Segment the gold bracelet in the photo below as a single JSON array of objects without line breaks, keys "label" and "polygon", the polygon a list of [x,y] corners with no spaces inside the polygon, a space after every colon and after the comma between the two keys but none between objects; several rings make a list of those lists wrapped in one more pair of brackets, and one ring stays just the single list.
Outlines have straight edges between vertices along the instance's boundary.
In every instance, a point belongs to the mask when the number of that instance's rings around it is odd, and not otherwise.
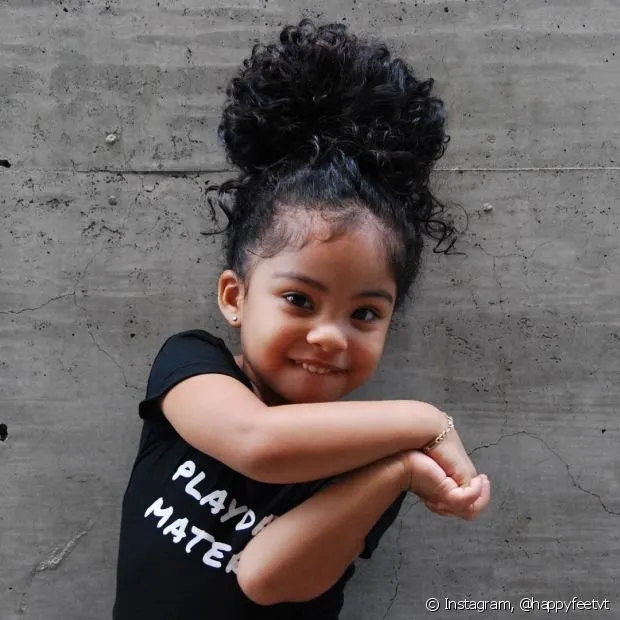
[{"label": "gold bracelet", "polygon": [[448,426],[438,436],[425,446],[421,449],[423,453],[427,454],[434,448],[443,441],[448,434],[454,427],[454,423],[452,417],[446,415],[448,422]]}]

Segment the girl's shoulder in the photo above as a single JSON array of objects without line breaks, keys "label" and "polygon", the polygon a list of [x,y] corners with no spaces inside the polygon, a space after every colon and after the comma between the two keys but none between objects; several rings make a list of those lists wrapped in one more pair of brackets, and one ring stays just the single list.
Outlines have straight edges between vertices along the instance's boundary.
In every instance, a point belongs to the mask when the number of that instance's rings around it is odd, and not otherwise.
[{"label": "girl's shoulder", "polygon": [[240,381],[252,391],[251,382],[239,367],[232,353],[223,339],[204,329],[193,329],[180,332],[168,337],[157,353],[150,369],[145,397],[139,404],[139,416],[144,419],[153,413],[154,406],[163,395],[178,383],[194,375],[214,373],[228,375]]}]

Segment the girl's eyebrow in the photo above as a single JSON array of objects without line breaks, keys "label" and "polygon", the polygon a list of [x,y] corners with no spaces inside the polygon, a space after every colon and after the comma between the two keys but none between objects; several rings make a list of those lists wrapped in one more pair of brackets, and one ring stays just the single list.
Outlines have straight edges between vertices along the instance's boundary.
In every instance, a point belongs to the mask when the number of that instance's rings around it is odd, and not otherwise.
[{"label": "girl's eyebrow", "polygon": [[[310,277],[300,273],[290,271],[288,272],[282,272],[274,274],[274,278],[279,278],[294,279],[303,282],[324,293],[329,293],[328,287],[322,283]],[[393,302],[393,298],[391,294],[383,289],[378,289],[374,290],[364,291],[355,295],[354,298],[371,297],[376,297],[386,299],[391,305]]]}]

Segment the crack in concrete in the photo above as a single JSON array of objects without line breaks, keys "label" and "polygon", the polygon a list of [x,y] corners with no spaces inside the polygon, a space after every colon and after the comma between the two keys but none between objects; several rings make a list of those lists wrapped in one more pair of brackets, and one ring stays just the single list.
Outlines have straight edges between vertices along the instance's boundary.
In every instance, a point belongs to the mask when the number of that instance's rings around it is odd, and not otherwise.
[{"label": "crack in concrete", "polygon": [[548,451],[556,457],[564,466],[572,483],[573,487],[597,499],[606,513],[615,516],[620,516],[620,512],[610,510],[605,503],[600,495],[589,490],[581,486],[577,481],[572,473],[568,464],[557,452],[550,447],[544,439],[536,434],[529,431],[521,430],[513,433],[501,434],[497,441],[476,447],[472,451],[468,453],[470,456],[479,450],[485,449],[499,445],[504,438],[520,435],[526,435],[538,440],[546,447]]},{"label": "crack in concrete", "polygon": [[[128,383],[123,367],[116,361],[112,355],[101,346],[94,336],[89,320],[88,312],[83,306],[78,303],[78,291],[80,285],[92,263],[99,254],[107,248],[106,243],[112,240],[107,240],[91,257],[88,262],[75,281],[73,291],[57,296],[53,297],[42,304],[36,307],[13,310],[0,311],[0,315],[18,315],[27,312],[32,312],[41,309],[54,301],[68,297],[73,297],[74,304],[86,318],[86,326],[89,334],[96,348],[101,352],[118,368],[121,373],[125,387],[141,393],[143,391],[138,387]],[[130,205],[128,207],[124,219],[121,225],[121,231],[124,227],[129,215]],[[114,230],[104,225],[101,230],[106,229],[113,233],[121,234],[120,230]],[[134,206],[143,192],[138,191],[134,200]],[[144,184],[142,181],[142,189],[144,189]]]},{"label": "crack in concrete", "polygon": [[[86,318],[86,328],[96,348],[106,356],[119,370],[122,376],[125,387],[141,393],[143,391],[136,386],[129,384],[123,368],[113,357],[110,353],[103,349],[96,339],[92,331],[91,324],[89,320],[88,313],[86,309],[77,302],[77,294],[74,294],[74,303]],[[76,291],[90,266],[94,260],[100,253],[106,249],[105,245],[98,249],[98,251],[94,253],[78,278],[75,285]]]},{"label": "crack in concrete", "polygon": [[45,302],[39,306],[32,308],[25,308],[18,310],[14,310],[0,311],[0,314],[12,314],[17,315],[26,312],[35,311],[45,306],[54,301],[75,295],[75,289],[74,291],[58,296],[52,298]]},{"label": "crack in concrete", "polygon": [[74,290],[69,293],[54,297],[34,308],[25,308],[17,310],[0,311],[0,314],[10,314],[17,315],[26,312],[35,311],[46,306],[54,301],[68,297],[73,297],[74,304],[82,313],[86,318],[86,327],[91,338],[97,349],[107,356],[120,371],[126,388],[132,389],[138,392],[142,392],[142,390],[136,386],[129,384],[123,368],[112,356],[111,354],[102,348],[95,338],[88,320],[88,314],[85,308],[80,305],[77,300],[77,294],[78,288],[87,271],[94,260],[105,248],[104,245],[91,257],[87,264],[78,277],[74,285]]},{"label": "crack in concrete", "polygon": [[[479,242],[474,242],[473,245],[481,250],[485,254],[490,257],[494,260],[498,258],[506,258],[514,256],[521,258],[525,260],[531,259],[537,250],[541,247],[553,243],[550,241],[545,241],[540,244],[534,248],[529,256],[523,254],[515,253],[511,253],[503,255],[496,255],[492,254],[486,250],[484,248]],[[494,263],[494,271],[495,269],[495,261]]]},{"label": "crack in concrete", "polygon": [[400,539],[403,527],[403,520],[402,516],[399,520],[399,528],[396,540],[396,547],[399,553],[400,559],[398,565],[395,569],[394,573],[395,585],[394,591],[387,608],[381,620],[386,620],[396,599],[397,598],[400,584],[400,572],[402,567],[404,554],[400,548]]},{"label": "crack in concrete", "polygon": [[[568,464],[564,460],[543,438],[532,432],[523,430],[504,435],[503,431],[497,441],[491,443],[478,446],[468,453],[470,456],[480,450],[496,446],[505,438],[520,435],[526,435],[536,439],[542,443],[552,455],[554,455],[565,467],[573,486],[582,492],[598,499],[605,512],[611,515],[620,516],[620,513],[609,509],[606,505],[601,496],[581,486],[577,481],[572,473]],[[394,573],[395,583],[395,588],[386,610],[381,619],[386,620],[390,612],[397,597],[400,584],[399,577],[403,562],[403,554],[400,548],[400,539],[403,527],[404,520],[411,508],[423,502],[420,498],[416,498],[416,501],[411,502],[403,514],[401,513],[398,533],[396,541],[396,546],[399,551],[400,560]],[[526,550],[522,549],[526,556],[530,557]],[[559,540],[555,537],[554,541],[560,544]]]},{"label": "crack in concrete", "polygon": [[[112,356],[108,351],[107,351],[98,343],[93,334],[89,323],[87,322],[86,324],[88,332],[96,348],[106,356],[119,370],[122,376],[125,387],[136,391],[141,393],[142,391],[139,387],[129,384],[123,368]],[[81,309],[85,312],[83,308]]]},{"label": "crack in concrete", "polygon": [[51,570],[55,569],[66,559],[76,546],[80,539],[82,538],[90,532],[94,526],[95,523],[92,519],[85,528],[74,535],[64,544],[59,544],[49,551],[48,555],[38,564],[34,570],[34,573],[42,572],[46,570]]},{"label": "crack in concrete", "polygon": [[419,497],[414,494],[410,492],[408,492],[407,500],[411,497],[416,499],[416,501],[409,502],[409,504],[406,509],[402,514],[401,512],[401,518],[405,518],[408,514],[412,508],[422,503],[422,501]]},{"label": "crack in concrete", "polygon": [[[124,370],[120,364],[113,358],[111,354],[102,348],[95,338],[88,320],[88,314],[85,308],[80,305],[77,301],[77,290],[74,289],[72,292],[57,296],[52,298],[39,306],[32,308],[25,308],[17,310],[0,311],[0,314],[10,314],[17,315],[26,312],[36,311],[54,301],[68,297],[73,297],[75,305],[87,319],[86,324],[87,330],[93,342],[98,350],[108,357],[113,364],[120,370],[125,387],[139,392],[143,392],[140,388],[128,383]],[[76,285],[80,282],[93,260],[104,248],[101,248],[89,261],[89,262],[78,278]]]},{"label": "crack in concrete", "polygon": [[25,603],[34,581],[37,575],[43,571],[56,569],[70,554],[76,546],[80,539],[82,538],[92,530],[97,521],[90,519],[85,528],[70,538],[66,543],[56,545],[40,563],[27,573],[17,605],[17,615],[22,616],[26,613]]},{"label": "crack in concrete", "polygon": [[[500,431],[500,435],[503,434],[508,423],[508,411],[509,403],[507,398],[506,389],[503,380],[499,385],[499,393],[503,398],[505,406],[502,413],[504,420]],[[496,257],[487,252],[480,244],[476,244],[486,255],[492,257],[492,268],[494,280],[495,280],[500,291],[503,289],[501,282],[496,270]],[[499,304],[502,315],[502,322],[505,329],[507,322],[507,314],[504,307],[504,300],[500,295]],[[506,368],[507,360],[502,356],[502,369]],[[537,248],[535,248],[531,255],[533,255]],[[506,376],[505,370],[501,373]]]}]

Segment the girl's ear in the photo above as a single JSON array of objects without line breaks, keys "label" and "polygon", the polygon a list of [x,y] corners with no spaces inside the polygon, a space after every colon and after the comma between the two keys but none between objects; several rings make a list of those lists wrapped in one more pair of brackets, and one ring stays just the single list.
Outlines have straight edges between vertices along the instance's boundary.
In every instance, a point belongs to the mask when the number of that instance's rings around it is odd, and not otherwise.
[{"label": "girl's ear", "polygon": [[[239,327],[241,323],[243,300],[243,285],[237,275],[233,270],[225,270],[220,276],[218,282],[218,305],[224,317],[231,327]],[[233,322],[233,317],[237,318]]]}]

